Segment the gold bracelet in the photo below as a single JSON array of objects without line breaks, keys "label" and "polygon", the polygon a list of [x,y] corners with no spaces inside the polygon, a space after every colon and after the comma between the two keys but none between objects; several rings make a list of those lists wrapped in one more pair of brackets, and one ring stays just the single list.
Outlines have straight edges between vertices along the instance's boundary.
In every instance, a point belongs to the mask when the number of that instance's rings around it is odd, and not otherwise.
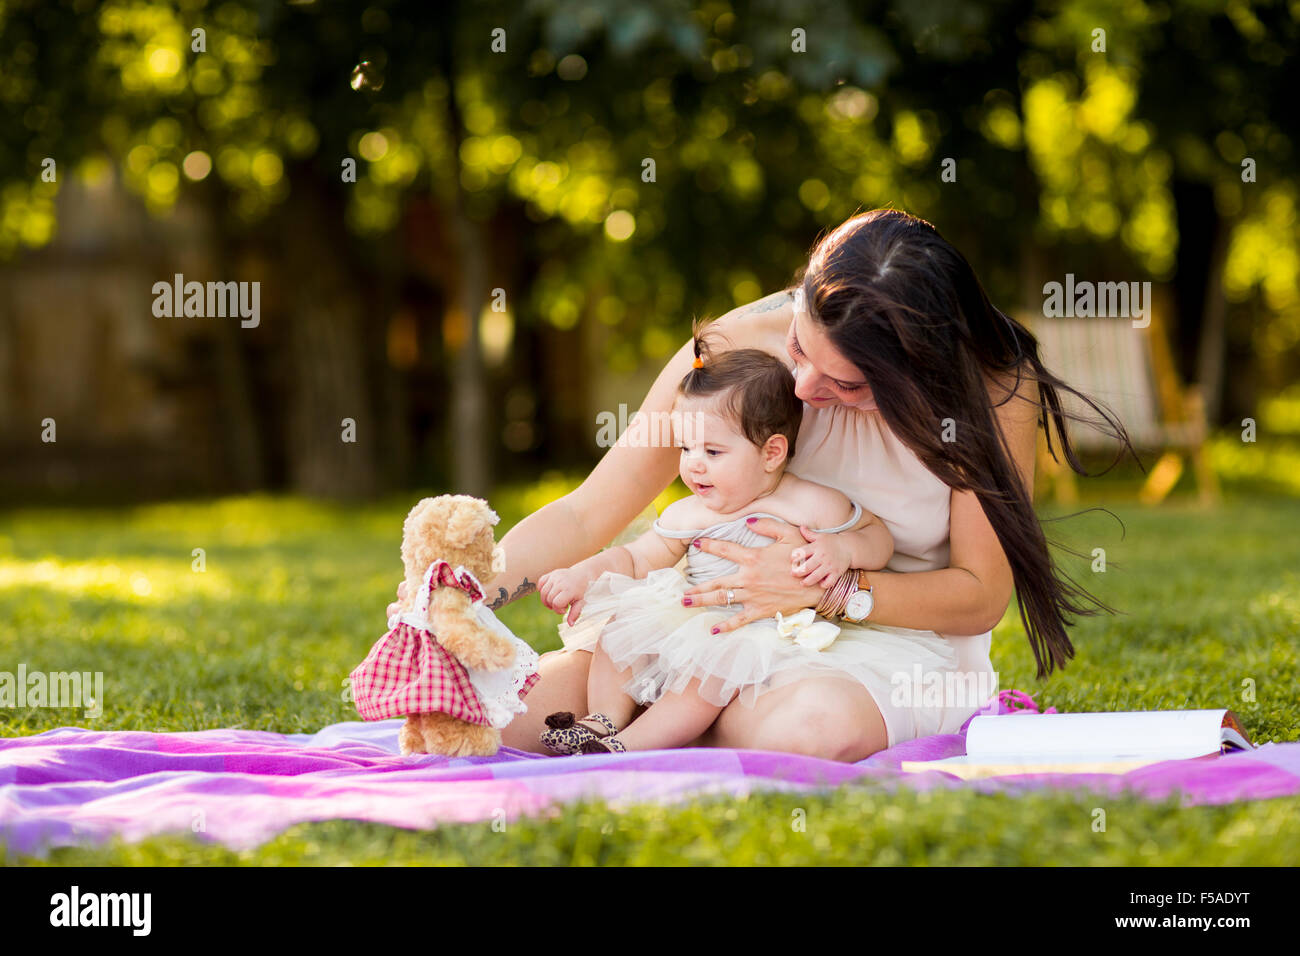
[{"label": "gold bracelet", "polygon": [[850,569],[829,589],[824,594],[816,609],[817,613],[828,619],[838,617],[842,614],[852,590],[852,585],[858,575],[856,570]]},{"label": "gold bracelet", "polygon": [[851,569],[844,576],[844,580],[836,595],[836,601],[833,607],[833,613],[837,619],[841,619],[847,606],[848,599],[852,595],[856,581],[856,572]]},{"label": "gold bracelet", "polygon": [[834,592],[841,585],[842,577],[829,588],[824,589],[820,599],[815,608],[815,613],[824,617],[829,617],[829,610],[831,606],[831,599]]},{"label": "gold bracelet", "polygon": [[827,615],[829,597],[833,588],[824,589],[820,599],[814,609],[816,614],[820,616],[826,617]]},{"label": "gold bracelet", "polygon": [[838,598],[838,603],[836,609],[836,617],[842,619],[847,607],[847,603],[852,596],[858,589],[858,571],[855,569],[850,569],[845,576],[847,579],[844,589]]}]

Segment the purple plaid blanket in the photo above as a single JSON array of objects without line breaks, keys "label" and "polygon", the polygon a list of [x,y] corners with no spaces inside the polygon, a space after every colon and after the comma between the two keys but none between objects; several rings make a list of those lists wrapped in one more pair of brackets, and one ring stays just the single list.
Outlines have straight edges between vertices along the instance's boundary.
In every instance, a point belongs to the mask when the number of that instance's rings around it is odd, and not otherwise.
[{"label": "purple plaid blanket", "polygon": [[[573,757],[545,757],[506,748],[492,758],[401,757],[397,751],[398,720],[336,723],[310,735],[222,729],[195,732],[157,733],[60,728],[29,737],[0,739],[0,843],[9,854],[41,854],[51,846],[92,844],[116,834],[127,840],[180,831],[237,848],[252,847],[297,823],[333,819],[370,821],[410,828],[546,814],[559,805],[581,799],[605,799],[615,808],[630,802],[669,802],[709,795],[738,796],[759,790],[808,791],[856,781],[878,781],[924,789],[966,787],[986,792],[1055,787],[1088,787],[1110,794],[1128,791],[1156,800],[1181,791],[1184,804],[1219,803],[1300,794],[1300,743],[1266,744],[1254,752],[1158,763],[1123,774],[1040,774],[965,782],[938,772],[907,774],[898,769],[902,760],[931,760],[964,753],[964,733],[910,740],[853,765],[781,753],[699,748]],[[1036,713],[1032,700],[1017,691],[1003,691],[978,713]]]}]

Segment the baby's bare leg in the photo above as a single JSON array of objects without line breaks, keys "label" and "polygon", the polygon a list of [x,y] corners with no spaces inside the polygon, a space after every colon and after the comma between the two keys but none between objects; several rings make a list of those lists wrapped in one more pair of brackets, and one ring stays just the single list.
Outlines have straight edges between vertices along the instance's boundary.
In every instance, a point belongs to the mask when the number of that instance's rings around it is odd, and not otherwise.
[{"label": "baby's bare leg", "polygon": [[[594,652],[588,678],[587,703],[589,713],[603,713],[618,727],[626,727],[638,708],[638,703],[621,689],[630,677],[630,669],[619,670],[601,647],[597,646]],[[604,732],[598,724],[592,728]]]},{"label": "baby's bare leg", "polygon": [[690,745],[713,723],[724,708],[712,704],[698,696],[699,680],[692,680],[683,693],[665,693],[641,715],[619,733],[618,738],[628,750],[668,749]]}]

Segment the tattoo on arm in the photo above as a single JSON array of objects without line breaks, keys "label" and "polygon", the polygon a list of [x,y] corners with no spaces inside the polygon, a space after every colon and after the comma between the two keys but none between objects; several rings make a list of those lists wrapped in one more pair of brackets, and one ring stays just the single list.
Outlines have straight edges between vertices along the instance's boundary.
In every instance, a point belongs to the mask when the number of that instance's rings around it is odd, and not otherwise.
[{"label": "tattoo on arm", "polygon": [[495,610],[516,599],[536,591],[536,584],[525,577],[512,594],[507,595],[507,590],[502,587],[498,588],[498,595],[492,602],[487,605],[490,610]]},{"label": "tattoo on arm", "polygon": [[792,297],[788,291],[783,291],[769,296],[754,303],[744,310],[742,314],[760,313],[775,310],[785,305]]}]

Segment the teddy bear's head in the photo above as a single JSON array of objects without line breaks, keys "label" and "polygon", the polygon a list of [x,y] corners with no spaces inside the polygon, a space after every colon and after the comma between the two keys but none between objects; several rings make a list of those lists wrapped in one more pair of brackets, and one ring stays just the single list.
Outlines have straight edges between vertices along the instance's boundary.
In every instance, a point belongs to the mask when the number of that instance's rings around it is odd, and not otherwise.
[{"label": "teddy bear's head", "polygon": [[411,608],[428,566],[437,559],[444,559],[454,568],[461,564],[485,586],[502,567],[504,554],[495,544],[493,528],[500,518],[482,499],[464,495],[443,495],[423,499],[412,508],[404,523],[402,549],[408,595],[405,604]]}]

